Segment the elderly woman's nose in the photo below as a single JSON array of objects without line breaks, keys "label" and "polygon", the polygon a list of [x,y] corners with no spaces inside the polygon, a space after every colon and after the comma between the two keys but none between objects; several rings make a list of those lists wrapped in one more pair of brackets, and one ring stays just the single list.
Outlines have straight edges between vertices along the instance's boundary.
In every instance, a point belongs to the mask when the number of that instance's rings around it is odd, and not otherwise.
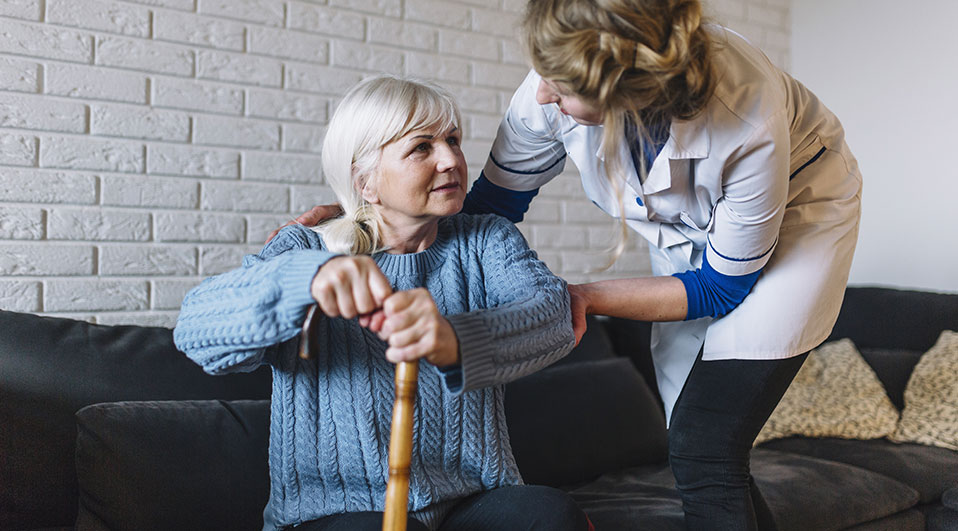
[{"label": "elderly woman's nose", "polygon": [[437,153],[437,171],[448,171],[461,165],[462,161],[456,149],[449,145],[444,145],[444,147],[440,148]]},{"label": "elderly woman's nose", "polygon": [[536,94],[536,101],[541,105],[556,103],[560,100],[555,90],[548,85],[544,80],[540,80]]}]

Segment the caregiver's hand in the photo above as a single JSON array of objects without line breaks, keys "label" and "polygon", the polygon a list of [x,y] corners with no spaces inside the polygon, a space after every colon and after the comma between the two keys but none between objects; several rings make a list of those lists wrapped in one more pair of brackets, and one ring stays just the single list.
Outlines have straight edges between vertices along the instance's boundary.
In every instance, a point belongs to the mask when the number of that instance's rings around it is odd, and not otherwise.
[{"label": "caregiver's hand", "polygon": [[328,219],[333,218],[342,214],[342,210],[339,204],[324,205],[316,206],[271,232],[266,240],[267,243],[276,236],[281,229],[287,226],[295,224],[299,224],[310,227]]},{"label": "caregiver's hand", "polygon": [[570,303],[571,309],[573,330],[575,339],[575,345],[578,345],[587,329],[587,322],[586,317],[588,313],[590,305],[586,292],[580,285],[568,284],[567,288],[570,295]]},{"label": "caregiver's hand", "polygon": [[387,298],[383,306],[384,319],[379,332],[380,337],[388,342],[389,347],[385,353],[388,360],[394,363],[424,358],[431,364],[442,367],[454,364],[459,361],[459,346],[458,339],[450,323],[440,313],[430,293],[425,288],[417,288],[412,290],[396,292]]},{"label": "caregiver's hand", "polygon": [[318,304],[321,311],[329,317],[342,317],[350,319],[360,315],[370,314],[381,308],[392,293],[392,289],[388,280],[380,270],[372,258],[368,256],[340,256],[331,259],[320,267],[311,284],[311,294]]}]

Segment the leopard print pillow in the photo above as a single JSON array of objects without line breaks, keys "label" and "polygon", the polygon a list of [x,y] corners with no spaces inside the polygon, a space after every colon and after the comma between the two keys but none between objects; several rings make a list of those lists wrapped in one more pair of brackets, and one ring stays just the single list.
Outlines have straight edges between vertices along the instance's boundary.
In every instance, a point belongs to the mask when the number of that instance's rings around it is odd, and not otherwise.
[{"label": "leopard print pillow", "polygon": [[797,435],[809,437],[833,437],[851,439],[873,439],[888,436],[894,431],[898,420],[898,411],[891,402],[877,376],[861,355],[851,340],[843,339],[838,341],[827,343],[812,351],[755,441],[756,445],[769,440]]},{"label": "leopard print pillow", "polygon": [[916,365],[904,391],[904,407],[899,425],[890,439],[897,442],[911,442],[942,447],[958,451],[958,331],[944,331],[931,349],[924,354]]}]

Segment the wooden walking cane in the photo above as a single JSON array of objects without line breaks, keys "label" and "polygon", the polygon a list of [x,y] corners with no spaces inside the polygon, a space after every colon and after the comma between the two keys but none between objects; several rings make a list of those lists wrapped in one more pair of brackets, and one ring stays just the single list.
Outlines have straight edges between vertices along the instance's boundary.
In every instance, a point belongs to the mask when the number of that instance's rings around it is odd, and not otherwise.
[{"label": "wooden walking cane", "polygon": [[[407,522],[408,494],[412,447],[412,432],[418,380],[418,362],[402,362],[396,365],[395,380],[395,399],[392,417],[388,459],[389,467],[389,476],[386,490],[383,526],[383,531],[406,531]],[[305,360],[316,356],[318,349],[311,331],[314,322],[318,321],[320,312],[317,305],[313,305],[309,309],[303,325],[300,342],[299,356]]]},{"label": "wooden walking cane", "polygon": [[413,420],[418,378],[418,362],[401,362],[396,366],[395,383],[396,394],[392,417],[389,450],[389,475],[386,492],[383,524],[382,531],[405,531],[407,526],[408,495],[413,433]]}]

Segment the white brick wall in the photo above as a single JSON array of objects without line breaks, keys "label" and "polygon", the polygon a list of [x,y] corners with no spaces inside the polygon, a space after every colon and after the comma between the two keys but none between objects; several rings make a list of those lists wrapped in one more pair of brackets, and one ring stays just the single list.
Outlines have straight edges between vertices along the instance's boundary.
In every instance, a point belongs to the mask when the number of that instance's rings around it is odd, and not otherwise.
[{"label": "white brick wall", "polygon": [[[319,155],[325,125],[339,95],[366,75],[378,70],[434,78],[458,96],[465,112],[466,151],[472,177],[478,174],[501,115],[527,64],[516,41],[514,26],[525,4],[521,0],[6,0],[0,2],[0,309],[66,316],[102,323],[173,325],[182,296],[203,277],[235,268],[246,252],[256,252],[269,231],[314,204],[330,202],[333,195],[322,179]],[[616,227],[584,198],[570,163],[568,172],[543,189],[520,229],[554,270],[572,281],[648,273],[648,261],[643,244],[635,242],[611,270],[597,274]],[[738,30],[765,49],[776,63],[787,66],[789,0],[707,0],[713,18]]]}]

